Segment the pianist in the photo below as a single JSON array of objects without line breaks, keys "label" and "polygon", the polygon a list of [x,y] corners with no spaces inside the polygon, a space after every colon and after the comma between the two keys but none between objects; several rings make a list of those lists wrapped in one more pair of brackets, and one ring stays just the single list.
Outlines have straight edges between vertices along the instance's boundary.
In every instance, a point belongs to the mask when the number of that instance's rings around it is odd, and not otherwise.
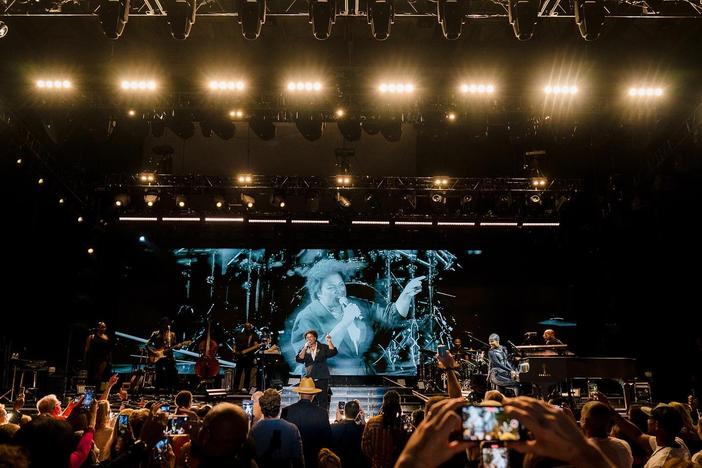
[{"label": "pianist", "polygon": [[562,341],[557,338],[554,330],[552,329],[546,329],[543,334],[543,338],[546,345],[563,345]]},{"label": "pianist", "polygon": [[504,388],[511,388],[516,396],[518,396],[519,390],[519,383],[515,379],[518,374],[508,359],[507,349],[499,344],[500,339],[499,335],[493,333],[489,337],[490,350],[488,351],[489,365],[489,372],[488,374],[489,382],[497,387],[504,394]]}]

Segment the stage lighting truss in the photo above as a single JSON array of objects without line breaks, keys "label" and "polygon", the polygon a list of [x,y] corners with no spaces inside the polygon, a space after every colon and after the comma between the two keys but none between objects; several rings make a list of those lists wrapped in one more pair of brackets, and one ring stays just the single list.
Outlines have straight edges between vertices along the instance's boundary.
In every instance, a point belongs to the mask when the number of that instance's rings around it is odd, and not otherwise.
[{"label": "stage lighting truss", "polygon": [[260,35],[263,23],[265,25],[267,10],[267,4],[266,0],[235,0],[238,19],[238,21],[241,26],[243,35],[246,39],[251,40],[257,39]]},{"label": "stage lighting truss", "polygon": [[468,0],[437,0],[437,17],[438,21],[441,26],[444,37],[449,40],[457,40],[461,35],[467,12]]}]

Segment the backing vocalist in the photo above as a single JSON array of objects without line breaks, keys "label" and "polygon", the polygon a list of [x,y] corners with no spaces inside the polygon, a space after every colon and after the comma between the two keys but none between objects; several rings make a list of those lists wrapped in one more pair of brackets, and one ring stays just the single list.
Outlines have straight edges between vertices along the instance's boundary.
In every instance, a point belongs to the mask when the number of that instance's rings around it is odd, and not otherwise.
[{"label": "backing vocalist", "polygon": [[396,301],[386,306],[354,297],[347,297],[345,281],[364,265],[357,263],[326,259],[316,263],[306,274],[306,286],[312,301],[295,316],[291,332],[292,349],[298,350],[303,344],[301,340],[306,330],[318,330],[321,334],[330,336],[338,351],[338,355],[331,367],[335,374],[354,375],[364,375],[374,373],[366,361],[367,355],[376,333],[383,329],[392,329],[401,327],[408,314],[412,298],[422,290],[423,275],[409,280]]},{"label": "backing vocalist", "polygon": [[329,358],[336,356],[338,352],[334,345],[330,336],[325,336],[327,345],[317,342],[318,336],[317,331],[311,329],[304,333],[305,344],[296,356],[296,361],[304,364],[305,377],[311,377],[314,381],[316,387],[322,390],[317,396],[315,400],[320,408],[324,409],[328,414],[329,406],[329,397],[328,393],[330,377],[329,367],[326,362]]}]

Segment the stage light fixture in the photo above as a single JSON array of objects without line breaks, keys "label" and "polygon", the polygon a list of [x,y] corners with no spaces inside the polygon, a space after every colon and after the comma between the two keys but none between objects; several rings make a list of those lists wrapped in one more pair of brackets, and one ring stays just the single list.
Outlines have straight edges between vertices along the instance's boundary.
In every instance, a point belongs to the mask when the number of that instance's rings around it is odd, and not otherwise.
[{"label": "stage light fixture", "polygon": [[42,79],[36,80],[35,85],[36,88],[41,91],[59,92],[71,90],[73,86],[72,82],[67,79],[63,78],[61,79]]},{"label": "stage light fixture", "polygon": [[350,199],[343,195],[342,194],[341,192],[337,192],[336,195],[336,200],[340,207],[345,208],[350,208],[352,204]]},{"label": "stage light fixture", "polygon": [[155,80],[122,80],[120,84],[120,88],[124,91],[144,93],[149,92],[154,92],[157,88],[157,84]]},{"label": "stage light fixture", "polygon": [[392,142],[397,142],[401,139],[402,133],[401,119],[392,119],[386,123],[381,127],[380,132],[387,141]]},{"label": "stage light fixture", "polygon": [[289,81],[287,84],[287,91],[292,94],[297,93],[320,93],[324,87],[320,81]]},{"label": "stage light fixture", "polygon": [[461,209],[465,212],[471,212],[474,210],[475,204],[475,198],[473,194],[469,193],[462,195],[460,202],[460,205]]},{"label": "stage light fixture", "polygon": [[606,9],[604,0],[574,0],[574,18],[582,37],[587,41],[592,41],[597,39],[600,35],[604,26]]},{"label": "stage light fixture", "polygon": [[78,216],[80,217],[77,217],[77,221],[78,223],[82,223],[84,222],[84,218],[82,216]]},{"label": "stage light fixture", "polygon": [[144,201],[146,205],[146,206],[150,208],[154,206],[157,201],[158,201],[159,197],[157,194],[151,193],[149,193],[144,195]]},{"label": "stage light fixture", "polygon": [[43,178],[39,178],[37,181],[37,182],[39,185],[43,185],[45,181]]},{"label": "stage light fixture", "polygon": [[130,200],[130,199],[129,195],[125,194],[117,194],[115,197],[114,201],[114,205],[118,208],[124,207],[128,205]]},{"label": "stage light fixture", "polygon": [[65,202],[64,198],[59,198],[58,203],[60,204],[58,205],[63,205]]},{"label": "stage light fixture", "polygon": [[300,113],[295,120],[296,127],[305,139],[309,141],[315,141],[321,138],[325,127],[325,123],[322,119],[320,115],[311,113]]},{"label": "stage light fixture", "polygon": [[250,184],[253,180],[253,178],[251,174],[239,174],[237,177],[237,182],[240,184],[246,185]]},{"label": "stage light fixture", "polygon": [[445,205],[447,202],[447,198],[445,194],[441,193],[434,193],[431,195],[431,199],[433,203],[441,205]]},{"label": "stage light fixture", "polygon": [[242,92],[245,90],[246,86],[245,82],[242,80],[235,81],[219,80],[211,80],[208,84],[208,89],[212,92],[225,93],[238,92]]},{"label": "stage light fixture", "polygon": [[372,36],[377,40],[385,40],[389,37],[391,30],[391,26],[394,22],[394,0],[372,0],[368,2],[367,9],[367,21],[371,28]]},{"label": "stage light fixture", "polygon": [[461,35],[463,26],[465,23],[465,16],[467,12],[467,4],[466,0],[437,0],[437,17],[442,29],[443,36],[449,40],[457,40]]},{"label": "stage light fixture", "polygon": [[336,117],[339,118],[339,119],[344,117],[345,115],[346,114],[344,109],[342,108],[338,108],[335,112]]},{"label": "stage light fixture", "polygon": [[139,235],[138,241],[142,243],[146,242],[146,237],[142,235],[140,237]]},{"label": "stage light fixture", "polygon": [[7,24],[2,21],[0,21],[0,39],[4,38],[8,33],[9,32],[9,28]]},{"label": "stage light fixture", "polygon": [[413,94],[415,90],[415,87],[413,83],[387,82],[383,82],[378,85],[377,89],[381,94],[400,95],[404,95]]},{"label": "stage light fixture", "polygon": [[347,141],[356,141],[360,139],[361,135],[361,123],[359,119],[353,118],[345,118],[337,121],[337,125],[339,130],[343,136]]},{"label": "stage light fixture", "polygon": [[449,112],[446,117],[448,121],[452,122],[456,121],[457,117],[456,113],[454,112]]},{"label": "stage light fixture", "polygon": [[130,6],[130,0],[99,0],[98,16],[100,24],[105,35],[109,38],[115,40],[121,36],[128,21]]},{"label": "stage light fixture", "polygon": [[435,177],[433,180],[433,186],[437,188],[442,188],[447,187],[449,183],[449,179],[445,177]]},{"label": "stage light fixture", "polygon": [[165,0],[167,18],[171,31],[172,37],[177,40],[185,40],[190,34],[192,27],[196,20],[197,0]]},{"label": "stage light fixture", "polygon": [[633,87],[628,89],[628,95],[631,97],[659,98],[663,96],[663,88],[657,87]]},{"label": "stage light fixture", "polygon": [[343,174],[341,175],[336,176],[336,180],[337,186],[343,186],[347,187],[351,185],[352,183],[352,178],[348,175]]},{"label": "stage light fixture", "polygon": [[508,0],[508,15],[509,21],[513,28],[516,37],[521,41],[525,41],[531,39],[535,31],[540,4],[539,0]]},{"label": "stage light fixture", "polygon": [[544,93],[547,95],[573,95],[578,94],[579,90],[578,86],[572,85],[548,85],[544,87]]},{"label": "stage light fixture", "polygon": [[495,85],[488,83],[464,83],[460,85],[459,90],[462,94],[467,95],[489,95],[494,94],[495,90]]},{"label": "stage light fixture", "polygon": [[249,120],[249,126],[258,137],[263,140],[266,141],[272,140],[276,135],[276,129],[271,116],[263,114],[265,115],[253,115]]},{"label": "stage light fixture", "polygon": [[23,163],[23,159],[22,158],[18,158],[16,161],[17,166],[18,165],[21,165]]},{"label": "stage light fixture", "polygon": [[181,209],[182,209],[186,208],[187,204],[187,200],[185,196],[185,195],[180,194],[176,196],[176,206]]},{"label": "stage light fixture", "polygon": [[155,181],[156,177],[157,176],[153,173],[149,172],[143,172],[139,174],[139,181],[143,183],[150,183]]},{"label": "stage light fixture", "polygon": [[543,177],[535,177],[533,178],[532,179],[532,186],[536,188],[539,187],[545,187],[547,184],[547,179]]},{"label": "stage light fixture", "polygon": [[253,196],[243,193],[241,193],[241,200],[244,205],[249,209],[252,209],[255,205],[255,199]]},{"label": "stage light fixture", "polygon": [[528,199],[530,204],[535,205],[540,205],[542,204],[542,200],[541,195],[537,194],[533,194]]},{"label": "stage light fixture", "polygon": [[95,251],[94,250],[92,247],[87,249],[87,253],[90,255],[93,255]]},{"label": "stage light fixture", "polygon": [[241,26],[243,36],[249,40],[253,40],[259,37],[262,27],[266,20],[266,15],[267,5],[266,0],[236,0],[236,4],[238,16],[237,17],[238,21]]},{"label": "stage light fixture", "polygon": [[332,27],[336,20],[337,8],[336,0],[311,0],[309,3],[309,21],[312,25],[314,37],[319,40],[325,40],[331,35]]},{"label": "stage light fixture", "polygon": [[272,206],[276,208],[281,209],[285,208],[287,204],[285,198],[282,194],[279,193],[275,193],[271,195],[270,202]]}]

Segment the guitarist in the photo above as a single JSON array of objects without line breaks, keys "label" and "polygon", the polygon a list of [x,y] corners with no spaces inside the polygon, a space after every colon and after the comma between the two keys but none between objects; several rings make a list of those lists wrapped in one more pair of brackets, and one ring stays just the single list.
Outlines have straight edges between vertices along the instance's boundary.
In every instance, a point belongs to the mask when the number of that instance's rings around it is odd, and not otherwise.
[{"label": "guitarist", "polygon": [[[236,362],[236,369],[234,382],[239,391],[243,389],[248,390],[250,386],[251,372],[255,363],[255,351],[259,349],[260,339],[254,331],[253,326],[250,322],[246,322],[242,331],[235,335],[234,346],[234,350]],[[239,384],[243,373],[244,380],[242,385]]]},{"label": "guitarist", "polygon": [[155,362],[156,378],[155,385],[157,392],[164,391],[173,392],[177,384],[178,377],[175,359],[171,347],[176,345],[176,337],[175,333],[171,331],[171,320],[167,317],[163,317],[159,322],[159,329],[153,332],[145,346],[151,355],[165,349],[164,356]]}]

